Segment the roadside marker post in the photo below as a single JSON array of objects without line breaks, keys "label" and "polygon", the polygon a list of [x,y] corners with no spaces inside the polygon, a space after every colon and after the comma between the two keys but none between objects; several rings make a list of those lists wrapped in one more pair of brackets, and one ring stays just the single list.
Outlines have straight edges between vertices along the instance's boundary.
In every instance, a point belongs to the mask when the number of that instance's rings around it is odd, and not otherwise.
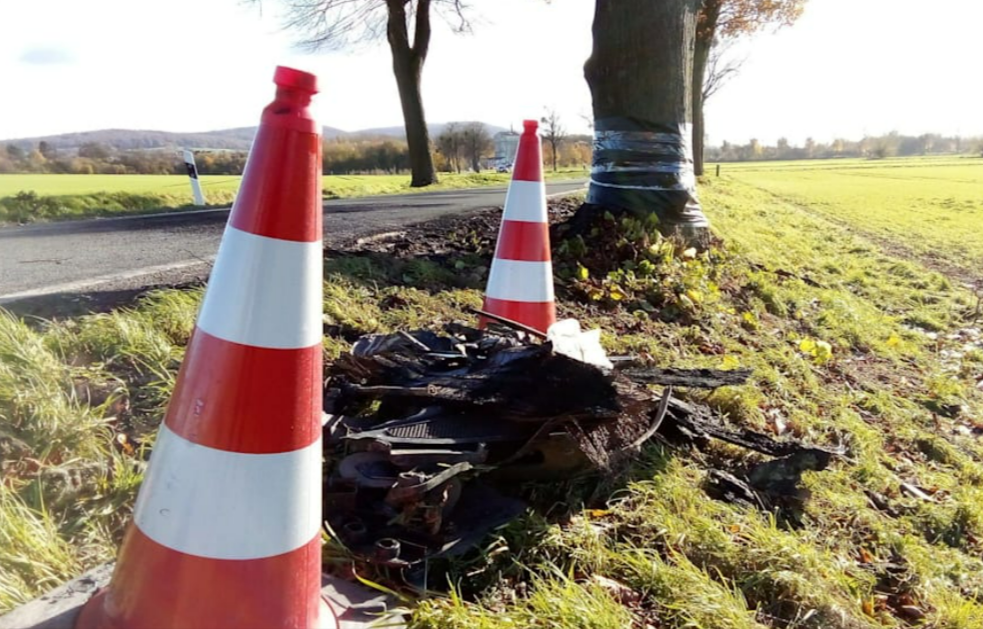
[{"label": "roadside marker post", "polygon": [[193,151],[186,149],[183,152],[184,161],[190,181],[195,205],[198,206],[205,206],[205,199],[201,187]]}]

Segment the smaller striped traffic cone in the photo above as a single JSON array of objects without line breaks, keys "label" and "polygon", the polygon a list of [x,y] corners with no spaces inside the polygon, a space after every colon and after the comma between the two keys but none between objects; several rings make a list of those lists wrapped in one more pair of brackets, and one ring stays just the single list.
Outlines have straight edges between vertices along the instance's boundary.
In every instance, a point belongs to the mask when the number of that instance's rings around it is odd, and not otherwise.
[{"label": "smaller striped traffic cone", "polygon": [[485,311],[545,332],[556,320],[548,218],[542,167],[542,151],[537,120],[526,120],[520,140],[512,177],[506,199],[502,223],[490,271],[484,304]]},{"label": "smaller striped traffic cone", "polygon": [[196,325],[136,503],[133,520],[122,543],[111,584],[85,605],[75,629],[327,629],[337,627],[336,619],[321,597],[321,484],[322,259],[321,134],[307,107],[317,90],[315,76],[281,66],[275,73],[276,99],[263,112],[238,195],[228,221]]}]

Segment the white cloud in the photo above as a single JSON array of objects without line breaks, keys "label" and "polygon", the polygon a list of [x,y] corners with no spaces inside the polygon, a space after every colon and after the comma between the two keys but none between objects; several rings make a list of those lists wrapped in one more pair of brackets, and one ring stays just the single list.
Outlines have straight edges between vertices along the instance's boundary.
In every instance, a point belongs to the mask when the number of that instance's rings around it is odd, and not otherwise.
[{"label": "white cloud", "polygon": [[42,47],[32,47],[24,50],[18,58],[21,63],[32,65],[66,65],[75,62],[75,55],[69,50],[54,46]]}]

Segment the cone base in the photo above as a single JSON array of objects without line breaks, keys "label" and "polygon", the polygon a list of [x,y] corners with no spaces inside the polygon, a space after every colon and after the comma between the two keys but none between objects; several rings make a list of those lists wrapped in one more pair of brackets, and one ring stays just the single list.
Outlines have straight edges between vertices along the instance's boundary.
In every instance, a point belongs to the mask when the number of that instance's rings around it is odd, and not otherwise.
[{"label": "cone base", "polygon": [[[533,328],[541,332],[546,333],[549,327],[556,322],[556,308],[554,302],[520,302],[486,297],[484,303],[484,311]],[[479,320],[479,328],[484,330],[491,321],[482,316]]]},{"label": "cone base", "polygon": [[[84,605],[73,629],[162,629],[161,619],[155,618],[144,619],[137,624],[124,624],[112,621],[105,612],[105,600],[108,593],[108,589],[102,589]],[[335,611],[324,598],[319,598],[319,617],[313,625],[301,629],[339,629],[338,617]],[[240,624],[226,626],[216,625],[195,625],[201,629],[242,629]]]}]

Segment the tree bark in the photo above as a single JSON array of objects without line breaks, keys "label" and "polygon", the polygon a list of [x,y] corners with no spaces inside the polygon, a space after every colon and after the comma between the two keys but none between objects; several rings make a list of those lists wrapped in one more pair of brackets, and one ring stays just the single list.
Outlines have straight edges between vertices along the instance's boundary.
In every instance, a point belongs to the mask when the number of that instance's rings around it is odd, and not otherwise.
[{"label": "tree bark", "polygon": [[693,75],[694,79],[694,87],[692,95],[693,105],[693,135],[692,139],[694,172],[695,176],[702,176],[704,172],[705,117],[704,112],[703,79],[706,69],[706,65],[709,55],[710,45],[701,41],[699,35],[696,40]]},{"label": "tree bark", "polygon": [[698,18],[695,40],[693,67],[692,111],[693,115],[693,152],[694,172],[696,176],[702,176],[704,172],[704,145],[705,141],[704,88],[708,60],[715,36],[723,0],[703,0],[701,9]]},{"label": "tree bark", "polygon": [[415,18],[415,32],[412,46],[409,41],[405,0],[386,0],[388,9],[387,37],[392,52],[394,73],[400,98],[406,132],[410,167],[412,175],[411,187],[423,187],[438,182],[430,148],[430,139],[426,123],[421,91],[422,70],[427,54],[431,32],[430,17],[430,0],[419,0]]},{"label": "tree bark", "polygon": [[595,131],[594,165],[587,202],[592,205],[625,211],[644,217],[655,214],[664,233],[681,234],[686,240],[704,243],[708,240],[708,223],[696,197],[692,158],[693,67],[697,12],[702,0],[596,0],[593,29],[594,45],[591,57],[585,65],[585,76],[592,94]]}]

